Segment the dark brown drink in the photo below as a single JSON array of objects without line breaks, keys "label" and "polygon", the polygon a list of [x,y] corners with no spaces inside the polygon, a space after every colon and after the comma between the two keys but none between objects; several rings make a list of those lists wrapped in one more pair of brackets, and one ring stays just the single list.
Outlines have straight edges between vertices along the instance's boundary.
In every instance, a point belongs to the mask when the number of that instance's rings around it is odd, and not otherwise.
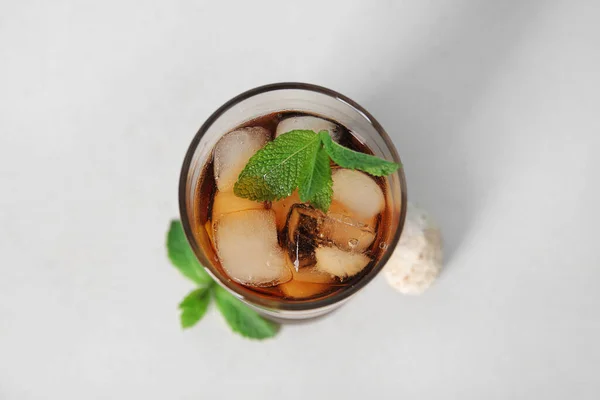
[{"label": "dark brown drink", "polygon": [[[268,142],[281,134],[295,129],[328,130],[334,141],[355,151],[370,154],[373,153],[347,129],[339,124],[321,117],[295,112],[284,112],[266,115],[239,126],[222,137],[215,147],[199,178],[197,201],[194,205],[197,219],[192,222],[192,229],[204,252],[215,260],[216,267],[233,282],[264,296],[292,301],[324,298],[354,284],[374,266],[387,247],[380,234],[387,229],[390,217],[389,195],[385,179],[372,176],[358,171],[343,169],[331,163],[335,194],[327,214],[301,201],[296,191],[284,199],[272,202],[257,202],[237,197],[233,192],[233,184],[250,157]],[[205,230],[206,234],[199,234],[200,230]]]}]

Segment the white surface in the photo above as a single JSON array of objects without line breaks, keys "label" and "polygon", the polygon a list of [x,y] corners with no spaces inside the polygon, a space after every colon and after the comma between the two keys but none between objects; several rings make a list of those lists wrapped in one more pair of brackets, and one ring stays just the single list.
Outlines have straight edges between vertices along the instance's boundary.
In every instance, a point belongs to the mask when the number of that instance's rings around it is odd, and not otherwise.
[{"label": "white surface", "polygon": [[401,293],[413,295],[419,295],[425,292],[435,281],[441,272],[443,265],[443,245],[440,229],[427,211],[408,202],[407,212],[400,239],[397,244],[382,273],[389,285]]},{"label": "white surface", "polygon": [[[216,1],[2,1],[0,5],[0,255],[0,399],[267,399],[386,398],[403,399],[597,399],[600,395],[600,289],[600,260],[598,251],[600,147],[600,1],[356,1],[352,2]],[[448,263],[439,280],[422,297],[402,297],[379,278],[337,313],[310,325],[285,327],[276,340],[260,343],[246,341],[230,333],[214,309],[196,329],[180,332],[176,305],[191,287],[166,261],[163,242],[169,219],[177,215],[177,180],[182,157],[195,131],[213,110],[237,93],[260,84],[287,80],[308,81],[340,90],[369,109],[391,134],[404,161],[411,196],[438,219],[447,242]]]}]

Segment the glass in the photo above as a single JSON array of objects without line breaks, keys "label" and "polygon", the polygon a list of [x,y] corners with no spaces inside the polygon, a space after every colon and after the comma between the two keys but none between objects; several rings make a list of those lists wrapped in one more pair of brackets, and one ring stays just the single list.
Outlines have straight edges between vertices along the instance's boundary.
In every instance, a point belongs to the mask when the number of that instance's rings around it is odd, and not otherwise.
[{"label": "glass", "polygon": [[200,228],[202,207],[200,211],[193,205],[200,200],[199,179],[217,141],[225,134],[242,124],[261,116],[284,111],[295,111],[322,116],[335,121],[349,129],[357,139],[363,142],[376,156],[399,163],[400,159],[390,138],[378,122],[364,109],[354,101],[332,90],[311,84],[297,83],[278,83],[259,87],[240,94],[226,103],[213,113],[201,127],[189,146],[181,171],[179,189],[179,199],[181,219],[188,241],[200,262],[217,282],[242,301],[268,317],[284,320],[297,320],[317,317],[332,311],[342,305],[375,277],[387,262],[400,237],[406,214],[406,183],[402,168],[395,173],[386,177],[388,188],[386,195],[391,214],[390,223],[383,233],[383,243],[387,244],[387,248],[369,272],[354,284],[326,298],[303,300],[292,300],[268,298],[232,281],[217,268],[218,260],[205,230]]}]

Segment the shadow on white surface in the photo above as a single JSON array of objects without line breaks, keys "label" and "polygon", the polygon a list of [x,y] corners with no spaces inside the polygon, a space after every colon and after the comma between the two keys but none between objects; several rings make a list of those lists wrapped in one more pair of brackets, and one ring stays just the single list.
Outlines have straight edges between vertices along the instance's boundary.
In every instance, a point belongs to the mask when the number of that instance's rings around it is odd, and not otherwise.
[{"label": "shadow on white surface", "polygon": [[[440,224],[444,240],[444,264],[448,265],[459,249],[489,195],[490,184],[483,184],[488,177],[478,175],[471,162],[480,148],[467,142],[468,137],[463,130],[477,108],[479,99],[485,94],[488,85],[519,42],[531,18],[543,4],[530,2],[494,2],[464,1],[456,2],[439,14],[429,34],[424,37],[412,59],[399,59],[392,48],[387,49],[379,63],[393,62],[395,66],[387,75],[370,76],[358,85],[362,91],[357,97],[382,123],[395,142],[403,161],[407,177],[409,200],[426,208]],[[481,132],[482,146],[486,145],[486,132]],[[381,18],[394,19],[395,15],[386,14]]]}]

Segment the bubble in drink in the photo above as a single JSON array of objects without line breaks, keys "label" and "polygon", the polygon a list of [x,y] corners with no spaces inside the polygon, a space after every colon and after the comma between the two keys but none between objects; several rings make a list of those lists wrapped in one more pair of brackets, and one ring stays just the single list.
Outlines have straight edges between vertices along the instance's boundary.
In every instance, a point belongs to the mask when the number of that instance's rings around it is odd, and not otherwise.
[{"label": "bubble in drink", "polygon": [[276,136],[286,133],[293,130],[311,130],[317,133],[323,130],[328,131],[333,141],[339,142],[343,136],[342,129],[336,124],[324,119],[311,116],[293,116],[295,117],[290,117],[283,120],[278,124],[276,131]]},{"label": "bubble in drink", "polygon": [[233,190],[233,187],[240,173],[243,169],[251,156],[264,146],[271,139],[271,134],[267,129],[260,127],[250,127],[235,130],[223,136],[216,145],[214,151],[214,175],[218,190],[223,191]]}]

